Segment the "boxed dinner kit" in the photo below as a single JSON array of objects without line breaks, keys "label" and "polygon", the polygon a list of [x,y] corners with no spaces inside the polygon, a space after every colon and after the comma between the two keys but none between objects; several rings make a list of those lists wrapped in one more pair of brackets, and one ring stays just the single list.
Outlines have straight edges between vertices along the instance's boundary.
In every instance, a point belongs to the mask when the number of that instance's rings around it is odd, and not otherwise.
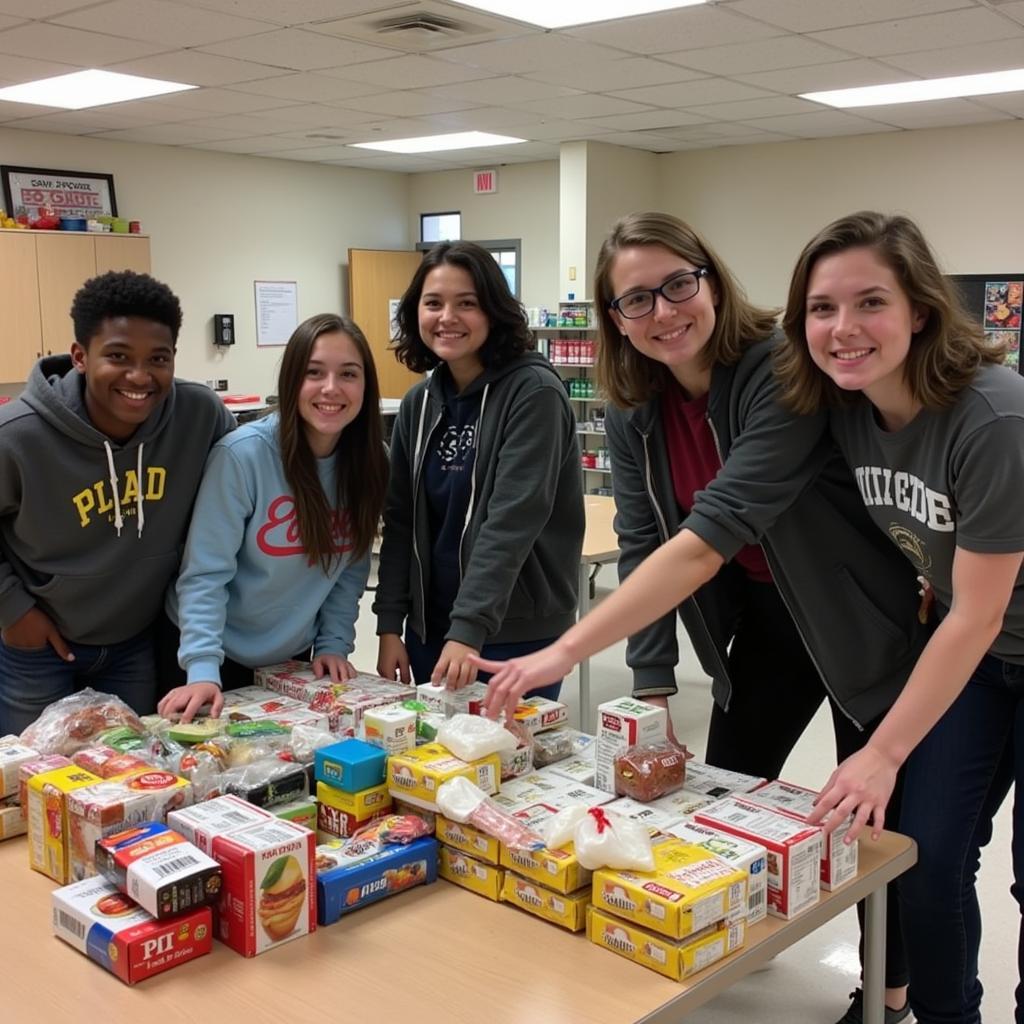
[{"label": "boxed dinner kit", "polygon": [[36,750],[16,742],[6,742],[9,737],[4,737],[0,742],[0,800],[16,795],[19,788],[19,771],[21,766],[36,759],[39,755]]},{"label": "boxed dinner kit", "polygon": [[440,877],[493,901],[500,900],[506,870],[491,863],[487,863],[457,849],[441,844],[438,851],[438,873]]},{"label": "boxed dinner kit", "polygon": [[75,790],[87,787],[102,781],[97,775],[76,766],[55,769],[35,775],[28,780],[26,815],[28,822],[28,843],[30,867],[48,876],[63,886],[71,880],[70,863],[69,825],[67,799]]},{"label": "boxed dinner kit", "polygon": [[362,826],[392,807],[392,798],[385,784],[377,785],[356,793],[346,792],[322,782],[317,782],[317,831],[331,838],[349,838]]},{"label": "boxed dinner kit", "polygon": [[664,708],[628,697],[622,697],[598,705],[595,786],[610,793],[615,794],[615,758],[629,747],[649,743],[664,741],[667,727],[667,712]]},{"label": "boxed dinner kit", "polygon": [[469,824],[457,823],[437,813],[434,824],[434,830],[437,840],[445,845],[486,863],[495,865],[499,863],[500,847],[498,839],[483,832]]},{"label": "boxed dinner kit", "polygon": [[204,852],[210,854],[215,837],[240,829],[275,820],[271,812],[250,804],[235,795],[225,795],[170,812],[167,817],[167,824]]},{"label": "boxed dinner kit", "polygon": [[[590,884],[593,873],[579,864],[572,841],[563,847],[556,849],[545,848],[537,850],[512,849],[504,844],[500,845],[500,864],[521,876],[538,882],[547,888],[563,894],[574,892]],[[541,832],[545,824],[558,813],[558,808],[547,804],[537,804],[517,812],[514,816],[535,832]]]},{"label": "boxed dinner kit", "polygon": [[591,890],[587,889],[567,894],[553,891],[531,879],[522,878],[507,870],[499,899],[571,931],[581,931],[585,926],[587,908],[590,904]]},{"label": "boxed dinner kit", "polygon": [[459,759],[439,743],[429,743],[387,759],[387,786],[392,796],[416,806],[423,806],[429,810],[436,810],[436,795],[438,787],[444,782],[455,777],[466,777],[488,795],[498,792],[500,773],[500,759],[497,753],[469,762]]},{"label": "boxed dinner kit", "polygon": [[727,770],[692,759],[687,762],[685,787],[689,791],[706,795],[716,799],[733,794],[748,793],[765,783],[766,779]]}]

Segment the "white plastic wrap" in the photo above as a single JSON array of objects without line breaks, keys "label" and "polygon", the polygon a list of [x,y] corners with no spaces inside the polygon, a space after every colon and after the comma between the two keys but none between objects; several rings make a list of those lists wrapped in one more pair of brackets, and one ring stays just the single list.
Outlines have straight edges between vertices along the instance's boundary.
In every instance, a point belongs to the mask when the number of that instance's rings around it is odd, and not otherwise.
[{"label": "white plastic wrap", "polygon": [[465,761],[473,761],[496,752],[510,752],[515,750],[518,744],[517,738],[496,721],[480,716],[465,714],[457,714],[447,720],[438,728],[436,741],[444,746],[457,757]]},{"label": "white plastic wrap", "polygon": [[496,805],[481,789],[464,777],[456,777],[441,784],[437,791],[436,800],[439,811],[447,818],[462,823],[467,823],[498,840],[510,849],[531,851],[543,848],[544,842],[540,834],[527,827],[519,820]]},{"label": "white plastic wrap", "polygon": [[576,856],[580,864],[587,869],[596,870],[604,867],[642,871],[653,871],[655,867],[649,832],[644,825],[596,807],[588,810],[575,827],[573,836]]},{"label": "white plastic wrap", "polygon": [[545,822],[541,830],[547,849],[558,849],[575,840],[575,830],[583,818],[587,816],[587,808],[582,805],[574,805],[560,811]]}]

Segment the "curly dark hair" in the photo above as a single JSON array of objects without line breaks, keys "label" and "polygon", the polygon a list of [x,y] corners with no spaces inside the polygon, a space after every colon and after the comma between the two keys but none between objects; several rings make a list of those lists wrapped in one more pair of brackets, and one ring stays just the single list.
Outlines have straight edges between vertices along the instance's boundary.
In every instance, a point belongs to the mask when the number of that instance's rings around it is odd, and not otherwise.
[{"label": "curly dark hair", "polygon": [[436,367],[441,361],[424,343],[419,330],[418,308],[426,277],[435,267],[446,264],[461,268],[471,276],[479,305],[489,322],[489,336],[477,354],[484,367],[501,366],[535,347],[523,305],[511,294],[504,275],[492,255],[485,249],[469,241],[441,242],[426,253],[399,305],[397,313],[398,336],[394,349],[397,358],[411,371],[421,373]]},{"label": "curly dark hair", "polygon": [[100,332],[103,321],[117,317],[136,317],[162,324],[170,330],[175,346],[182,323],[182,313],[179,300],[168,286],[148,275],[126,270],[109,272],[87,280],[74,296],[70,312],[74,326],[75,340],[86,349],[90,340]]}]

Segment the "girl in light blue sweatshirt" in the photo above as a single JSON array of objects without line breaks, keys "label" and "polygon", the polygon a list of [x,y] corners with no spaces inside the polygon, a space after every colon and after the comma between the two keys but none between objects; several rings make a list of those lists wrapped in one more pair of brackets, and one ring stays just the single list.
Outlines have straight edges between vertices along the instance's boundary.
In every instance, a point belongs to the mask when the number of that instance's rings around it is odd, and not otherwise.
[{"label": "girl in light blue sweatshirt", "polygon": [[323,313],[300,324],[286,345],[278,380],[279,412],[240,428],[212,448],[197,498],[180,575],[167,600],[168,615],[180,628],[179,664],[188,680],[162,698],[158,710],[166,717],[180,712],[185,723],[207,702],[217,717],[223,704],[222,684],[246,685],[255,667],[313,653],[314,672],[340,682],[357,674],[347,659],[354,646],[354,626],[369,570],[371,547],[381,514],[388,472],[382,439],[378,383],[372,355],[362,331],[348,318]]}]

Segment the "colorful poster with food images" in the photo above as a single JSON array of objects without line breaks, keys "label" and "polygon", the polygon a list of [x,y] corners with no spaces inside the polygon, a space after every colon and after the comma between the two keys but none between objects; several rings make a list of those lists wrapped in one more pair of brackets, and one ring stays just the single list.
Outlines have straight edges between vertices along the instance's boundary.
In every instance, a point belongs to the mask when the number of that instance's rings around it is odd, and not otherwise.
[{"label": "colorful poster with food images", "polygon": [[985,285],[984,300],[984,326],[987,340],[996,345],[1002,346],[1006,349],[1005,364],[1015,369],[1020,370],[1019,350],[1022,321],[1022,298],[1024,298],[1024,281],[987,281]]},{"label": "colorful poster with food images", "polygon": [[1006,352],[1004,360],[1005,365],[1009,366],[1019,371],[1020,367],[1019,353],[1020,341],[1020,332],[1008,330],[985,330],[986,340],[994,346],[1003,346]]}]

